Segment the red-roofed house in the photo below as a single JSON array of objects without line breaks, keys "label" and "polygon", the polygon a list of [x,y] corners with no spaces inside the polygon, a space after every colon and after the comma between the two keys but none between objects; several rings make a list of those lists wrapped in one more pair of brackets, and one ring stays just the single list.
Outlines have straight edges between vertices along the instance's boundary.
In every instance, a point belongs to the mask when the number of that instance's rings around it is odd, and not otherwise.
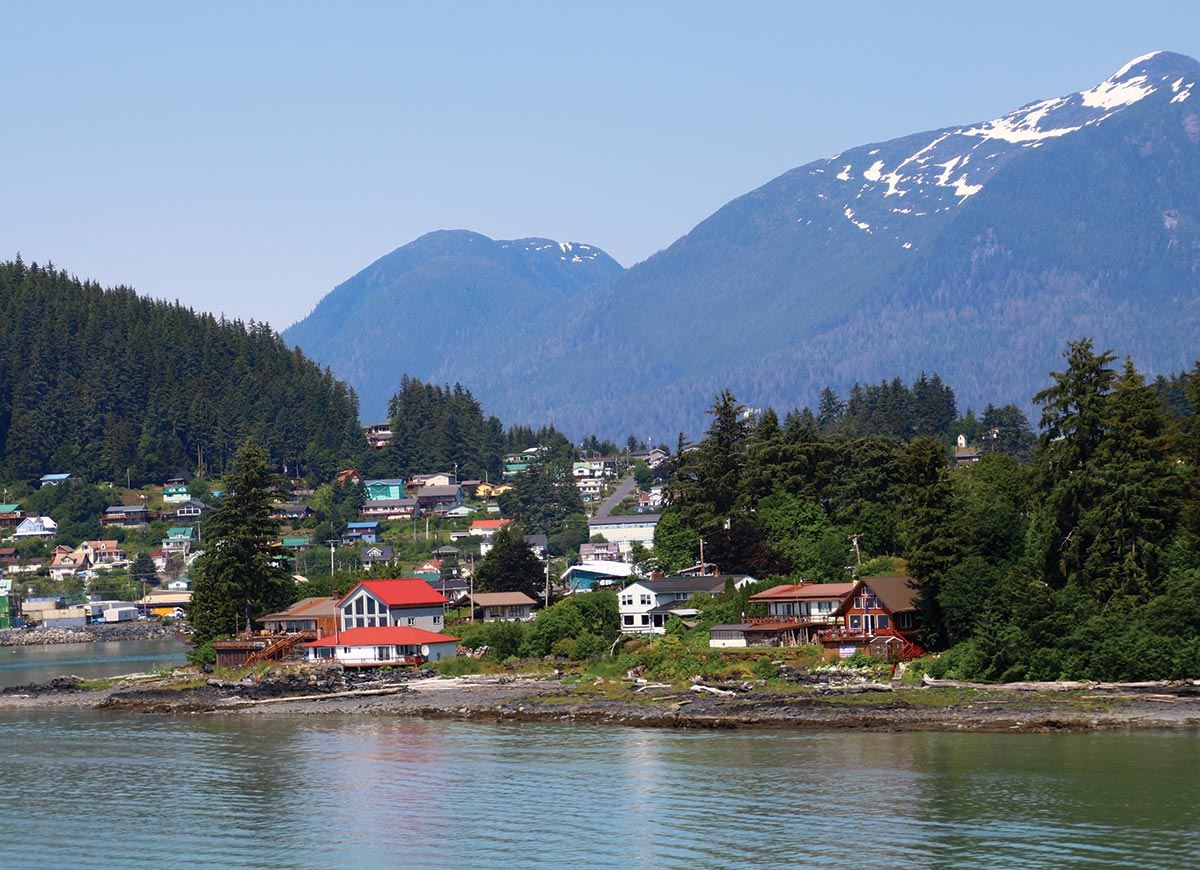
[{"label": "red-roofed house", "polygon": [[914,658],[924,654],[916,642],[918,625],[917,586],[913,579],[899,575],[861,578],[835,613],[840,623],[836,628],[821,632],[820,637],[827,658],[844,658],[860,652],[891,660]]},{"label": "red-roofed house", "polygon": [[498,529],[511,524],[512,520],[508,519],[491,519],[489,520],[477,520],[472,522],[469,531],[472,536],[482,536],[489,541]]},{"label": "red-roofed house", "polygon": [[339,628],[343,633],[353,629],[403,626],[438,631],[444,626],[444,607],[448,600],[422,579],[411,578],[360,581],[338,604]]},{"label": "red-roofed house", "polygon": [[345,666],[364,667],[420,664],[456,656],[458,638],[409,626],[380,626],[350,629],[307,644],[305,657],[310,661],[337,661]]}]

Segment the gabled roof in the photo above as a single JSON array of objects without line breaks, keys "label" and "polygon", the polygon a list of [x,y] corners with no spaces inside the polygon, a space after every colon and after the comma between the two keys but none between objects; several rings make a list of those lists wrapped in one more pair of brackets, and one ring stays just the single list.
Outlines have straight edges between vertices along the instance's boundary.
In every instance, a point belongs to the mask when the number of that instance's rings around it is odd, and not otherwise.
[{"label": "gabled roof", "polygon": [[20,503],[15,503],[13,504],[0,504],[0,513],[16,513],[20,508]]},{"label": "gabled roof", "polygon": [[476,593],[472,596],[468,596],[472,601],[474,606],[481,607],[514,606],[535,605],[536,601],[522,592],[498,592],[496,593]]},{"label": "gabled roof", "polygon": [[351,598],[360,588],[365,589],[389,607],[435,605],[447,603],[447,599],[431,587],[422,578],[408,578],[362,581],[354,587],[341,600],[339,604]]},{"label": "gabled roof", "polygon": [[408,626],[389,626],[383,627],[356,628],[338,632],[316,641],[305,644],[308,647],[416,645],[457,642],[459,638]]},{"label": "gabled roof", "polygon": [[471,523],[470,530],[495,530],[511,523],[512,519],[496,519],[492,520],[476,520]]},{"label": "gabled roof", "polygon": [[777,586],[751,596],[749,600],[756,602],[842,599],[850,595],[856,587],[857,583],[820,583],[804,582],[799,584],[786,584]]},{"label": "gabled roof", "polygon": [[261,617],[260,621],[281,621],[290,619],[326,617],[332,617],[336,615],[337,598],[329,597],[309,597],[295,603],[286,609],[282,611]]},{"label": "gabled roof", "polygon": [[620,525],[624,523],[644,524],[655,524],[661,519],[661,514],[651,514],[644,513],[640,514],[618,515],[611,515],[604,517],[593,517],[588,520],[590,526]]},{"label": "gabled roof", "polygon": [[455,483],[450,485],[429,485],[422,487],[419,494],[418,498],[444,497],[457,496],[461,490],[460,486]]},{"label": "gabled roof", "polygon": [[916,581],[911,578],[900,575],[889,575],[883,576],[862,578],[861,582],[875,594],[890,612],[897,613],[916,609],[915,600],[918,589]]},{"label": "gabled roof", "polygon": [[694,592],[719,593],[725,589],[725,576],[721,575],[711,576],[670,577],[653,580],[644,580],[639,583],[657,594]]}]

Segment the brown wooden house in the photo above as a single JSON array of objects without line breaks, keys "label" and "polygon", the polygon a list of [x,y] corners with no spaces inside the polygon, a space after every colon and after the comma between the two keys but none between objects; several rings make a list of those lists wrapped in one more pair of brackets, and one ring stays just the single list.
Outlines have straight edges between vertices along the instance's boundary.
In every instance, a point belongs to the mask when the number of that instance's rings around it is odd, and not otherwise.
[{"label": "brown wooden house", "polygon": [[817,638],[825,649],[825,657],[831,659],[848,657],[857,653],[878,656],[890,661],[915,658],[924,654],[915,641],[918,625],[916,599],[918,589],[915,579],[900,575],[861,578],[854,585],[854,589],[834,614],[840,622],[836,627],[820,632]]}]

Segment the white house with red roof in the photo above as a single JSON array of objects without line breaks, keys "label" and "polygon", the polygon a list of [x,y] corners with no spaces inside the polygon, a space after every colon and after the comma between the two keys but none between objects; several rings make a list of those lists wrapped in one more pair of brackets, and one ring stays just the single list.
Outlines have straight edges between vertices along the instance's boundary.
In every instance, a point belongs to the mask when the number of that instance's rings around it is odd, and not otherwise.
[{"label": "white house with red roof", "polygon": [[356,628],[339,632],[306,645],[306,658],[310,661],[336,661],[346,666],[367,667],[422,664],[456,656],[458,638],[406,625]]},{"label": "white house with red roof", "polygon": [[342,633],[361,628],[412,627],[431,632],[439,631],[444,625],[444,607],[448,600],[420,577],[361,581],[337,603],[339,628]]}]

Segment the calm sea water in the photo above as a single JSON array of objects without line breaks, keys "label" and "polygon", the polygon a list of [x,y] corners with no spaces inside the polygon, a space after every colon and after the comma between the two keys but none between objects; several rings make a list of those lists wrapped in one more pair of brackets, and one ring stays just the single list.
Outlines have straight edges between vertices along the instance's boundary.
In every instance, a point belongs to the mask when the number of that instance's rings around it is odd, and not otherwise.
[{"label": "calm sea water", "polygon": [[0,647],[0,688],[48,681],[59,675],[75,675],[89,680],[136,672],[152,672],[163,668],[183,665],[186,661],[186,646],[176,638],[18,647]]},{"label": "calm sea water", "polygon": [[6,844],[0,860],[5,868],[503,868],[548,867],[781,868],[1189,868],[1200,866],[1200,784],[1197,734],[1022,735],[711,732],[555,725],[491,725],[363,716],[263,718],[0,711],[5,743]]}]

